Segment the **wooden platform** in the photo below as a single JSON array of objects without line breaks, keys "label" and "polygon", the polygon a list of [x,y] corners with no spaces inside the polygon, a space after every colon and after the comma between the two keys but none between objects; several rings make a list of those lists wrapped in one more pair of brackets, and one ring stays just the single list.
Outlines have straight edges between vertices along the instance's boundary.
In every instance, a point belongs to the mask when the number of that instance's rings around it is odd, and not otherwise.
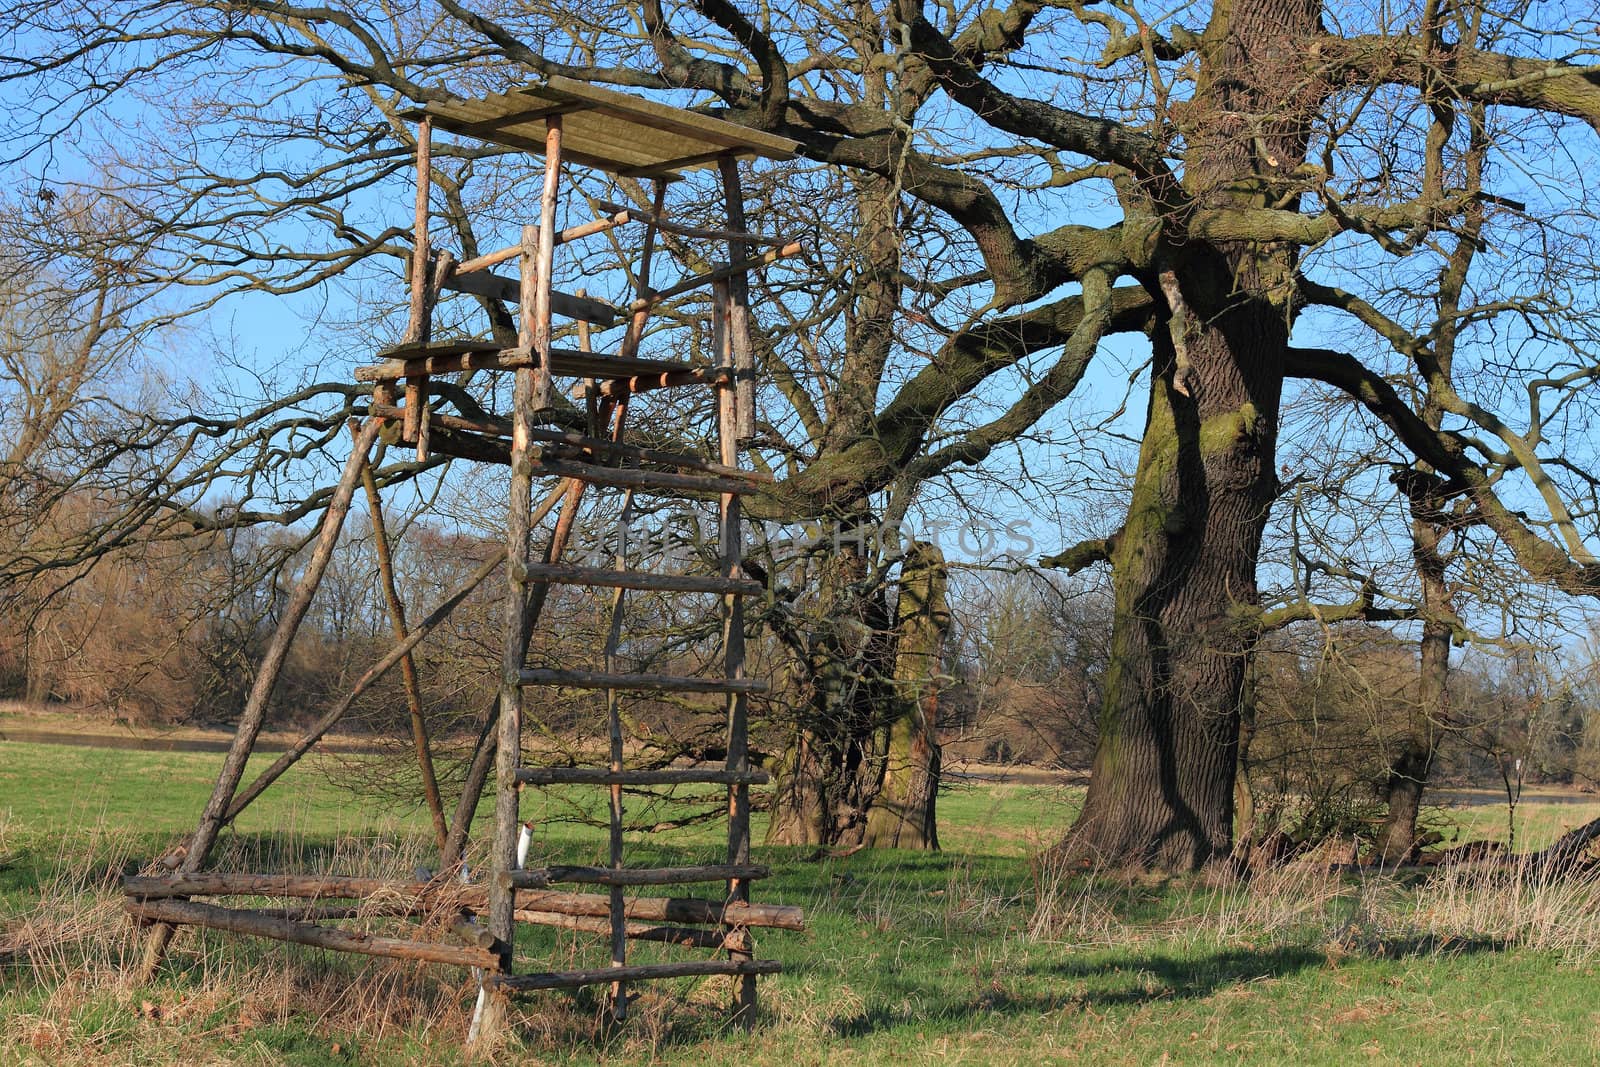
[{"label": "wooden platform", "polygon": [[437,129],[508,147],[544,154],[548,117],[561,116],[563,131],[562,158],[625,176],[671,177],[730,158],[762,157],[781,161],[795,157],[799,147],[797,142],[740,125],[555,75],[543,83],[474,99],[452,98],[401,113],[411,119],[430,118]]}]

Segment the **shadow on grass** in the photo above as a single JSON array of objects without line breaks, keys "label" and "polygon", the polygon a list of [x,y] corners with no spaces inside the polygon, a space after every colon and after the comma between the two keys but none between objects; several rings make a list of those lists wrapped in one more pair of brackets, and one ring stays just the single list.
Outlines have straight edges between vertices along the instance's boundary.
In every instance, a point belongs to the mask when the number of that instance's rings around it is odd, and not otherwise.
[{"label": "shadow on grass", "polygon": [[[1223,949],[1192,955],[1163,952],[1135,953],[1109,960],[1102,954],[1029,968],[1008,981],[1003,975],[990,980],[990,986],[966,996],[954,995],[931,999],[926,985],[899,981],[877,998],[881,1003],[857,1014],[833,1019],[828,1025],[829,1034],[843,1038],[863,1037],[912,1022],[902,1004],[913,996],[921,1000],[920,1018],[949,1023],[998,1015],[1031,1015],[1060,1010],[1135,1006],[1151,1002],[1202,999],[1230,987],[1264,979],[1286,978],[1330,963],[1332,952],[1307,946],[1279,946],[1261,949]],[[1493,952],[1510,946],[1497,940],[1421,937],[1378,941],[1351,950],[1352,957],[1394,959]]]}]

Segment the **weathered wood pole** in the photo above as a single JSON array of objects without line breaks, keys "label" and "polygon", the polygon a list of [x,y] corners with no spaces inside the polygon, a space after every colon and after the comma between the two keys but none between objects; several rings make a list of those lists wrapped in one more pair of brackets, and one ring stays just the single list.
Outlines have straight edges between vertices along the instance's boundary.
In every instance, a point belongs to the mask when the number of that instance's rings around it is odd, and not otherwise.
[{"label": "weathered wood pole", "polygon": [[[728,315],[735,389],[735,405],[738,440],[747,440],[755,436],[755,381],[754,358],[750,332],[748,274],[740,271],[729,279],[730,306]],[[747,230],[738,158],[726,155],[719,162],[729,231],[741,233]],[[749,255],[749,242],[730,237],[727,243],[730,263],[743,263]]]},{"label": "weathered wood pole", "polygon": [[[257,671],[232,742],[196,830],[188,842],[176,869],[185,872],[195,872],[204,864],[220,830],[264,722],[266,711],[291,645],[332,556],[361,473],[381,427],[380,420],[370,419],[362,430],[329,501],[312,556],[300,578]],[[175,929],[170,923],[158,923],[149,932],[138,980],[147,982],[160,966]]]},{"label": "weathered wood pole", "polygon": [[[427,725],[423,712],[420,684],[413,656],[408,651],[399,659],[406,693],[414,746],[425,799],[434,827],[437,844],[442,851],[446,842],[448,830],[433,762]],[[380,577],[396,640],[405,643],[408,633],[404,604],[399,596],[379,489],[370,464],[365,464],[362,473],[362,483],[369,510]],[[349,426],[353,440],[359,432],[356,422],[352,420]]]},{"label": "weathered wood pole", "polygon": [[[719,574],[726,579],[743,579],[741,501],[737,493],[721,493],[719,500]],[[724,595],[722,645],[726,678],[732,683],[745,680],[745,662],[743,603],[739,594]],[[748,866],[750,855],[750,807],[748,783],[738,781],[728,787],[728,864]],[[736,689],[727,696],[727,771],[739,773],[749,771],[748,736],[748,694]],[[738,465],[739,425],[735,384],[726,378],[717,388],[719,462],[729,466]],[[729,282],[719,281],[713,284],[712,312],[713,358],[725,369],[733,364],[733,343],[729,320],[731,298]],[[734,1025],[747,1030],[753,1026],[759,1005],[755,973],[740,973],[736,979],[732,1010]],[[748,881],[735,878],[727,883],[727,900],[744,902],[749,900]],[[729,952],[729,960],[744,963],[753,961],[753,944]]]},{"label": "weathered wood pole", "polygon": [[230,822],[317,743],[348,711],[359,697],[449,617],[455,608],[500,565],[504,558],[503,552],[488,560],[459,588],[381,659],[360,677],[351,690],[285,751],[229,804],[224,822]]}]

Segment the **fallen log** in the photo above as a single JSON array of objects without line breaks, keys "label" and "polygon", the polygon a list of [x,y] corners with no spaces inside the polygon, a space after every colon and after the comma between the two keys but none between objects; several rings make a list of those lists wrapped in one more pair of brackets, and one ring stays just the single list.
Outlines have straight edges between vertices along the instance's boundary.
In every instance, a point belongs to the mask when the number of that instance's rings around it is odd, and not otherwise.
[{"label": "fallen log", "polygon": [[460,947],[386,937],[315,925],[252,910],[230,909],[188,900],[166,899],[143,901],[129,900],[124,909],[136,919],[170,925],[191,925],[344,952],[494,970],[500,958],[493,952],[480,948]]},{"label": "fallen log", "polygon": [[[131,898],[146,900],[194,896],[277,896],[316,899],[380,899],[397,907],[409,903],[425,906],[457,905],[479,909],[487,904],[487,887],[443,881],[415,882],[328,875],[199,872],[168,877],[130,876],[123,878],[124,892]],[[796,906],[725,901],[700,898],[636,897],[626,901],[625,918],[647,922],[762,927],[795,930],[805,929],[802,909]],[[517,893],[517,906],[523,910],[583,916],[609,917],[608,895],[523,889]]]}]

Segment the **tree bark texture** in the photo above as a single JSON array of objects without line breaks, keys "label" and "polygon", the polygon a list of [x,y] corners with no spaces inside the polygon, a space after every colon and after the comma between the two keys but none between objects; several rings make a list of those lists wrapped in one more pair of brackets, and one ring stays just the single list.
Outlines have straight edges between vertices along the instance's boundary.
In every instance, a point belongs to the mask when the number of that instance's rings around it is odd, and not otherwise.
[{"label": "tree bark texture", "polygon": [[896,615],[895,715],[886,727],[884,766],[879,791],[870,809],[864,844],[873,847],[938,850],[936,804],[942,760],[937,728],[939,679],[944,642],[950,627],[950,613],[946,595],[947,576],[943,555],[935,544],[915,543],[902,566]]},{"label": "tree bark texture", "polygon": [[[1274,462],[1278,409],[1292,315],[1294,252],[1289,247],[1241,241],[1178,244],[1175,240],[1158,255],[1156,277],[1140,279],[1165,306],[1167,329],[1156,329],[1148,418],[1126,522],[1112,553],[1115,606],[1111,656],[1091,781],[1081,815],[1057,851],[1066,864],[1175,871],[1194,870],[1231,853],[1240,707],[1260,616],[1255,564],[1276,485]],[[1305,155],[1307,115],[1322,91],[1304,83],[1300,41],[1317,29],[1318,7],[1307,0],[1248,0],[1216,7],[1203,40],[1195,98],[1179,116],[1188,142],[1181,195],[1185,207],[1242,208],[1266,205],[1273,171],[1298,164]],[[1174,212],[1170,204],[1153,206],[1170,227]]]},{"label": "tree bark texture", "polygon": [[1378,858],[1388,866],[1415,860],[1417,825],[1422,800],[1449,711],[1448,679],[1452,629],[1447,619],[1451,603],[1446,561],[1440,549],[1443,531],[1413,503],[1413,556],[1422,587],[1423,630],[1419,642],[1419,687],[1417,703],[1411,710],[1402,742],[1390,765],[1386,788],[1388,808],[1377,842]]},{"label": "tree bark texture", "polygon": [[825,563],[818,589],[817,614],[803,624],[808,629],[787,635],[805,697],[789,747],[774,776],[773,809],[766,840],[768,844],[832,846],[860,844],[881,776],[880,743],[885,709],[892,706],[893,637],[883,586],[868,587],[868,563],[859,546],[842,537],[840,546]]}]

